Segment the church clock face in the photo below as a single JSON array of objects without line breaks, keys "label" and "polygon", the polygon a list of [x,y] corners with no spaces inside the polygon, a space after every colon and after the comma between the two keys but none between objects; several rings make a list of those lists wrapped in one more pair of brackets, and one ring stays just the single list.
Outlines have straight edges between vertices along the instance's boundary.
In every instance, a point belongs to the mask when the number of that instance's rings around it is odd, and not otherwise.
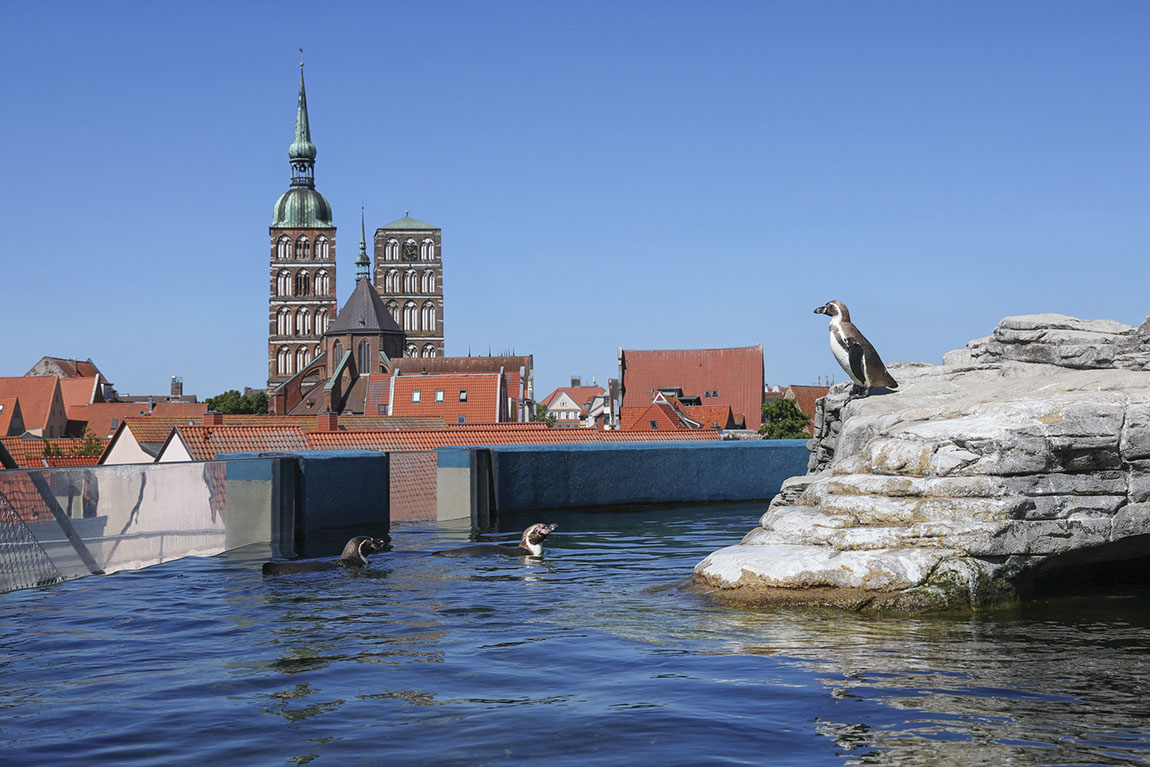
[{"label": "church clock face", "polygon": [[402,252],[403,259],[409,261],[415,261],[417,258],[417,245],[415,241],[410,239],[404,242]]}]

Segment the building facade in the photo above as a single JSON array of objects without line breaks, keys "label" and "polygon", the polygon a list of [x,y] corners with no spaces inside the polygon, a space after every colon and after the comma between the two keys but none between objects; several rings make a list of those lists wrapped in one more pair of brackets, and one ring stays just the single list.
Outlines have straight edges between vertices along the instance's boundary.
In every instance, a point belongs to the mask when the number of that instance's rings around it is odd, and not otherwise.
[{"label": "building facade", "polygon": [[405,357],[431,358],[444,356],[444,323],[443,272],[440,229],[406,215],[400,219],[376,230],[374,241],[374,286],[391,315],[406,335]]},{"label": "building facade", "polygon": [[302,65],[294,139],[289,148],[291,179],[289,189],[276,201],[270,233],[270,275],[268,353],[268,388],[270,392],[308,366],[321,350],[321,337],[336,315],[336,234],[331,207],[326,198],[315,189],[314,174],[316,147],[311,141]]}]

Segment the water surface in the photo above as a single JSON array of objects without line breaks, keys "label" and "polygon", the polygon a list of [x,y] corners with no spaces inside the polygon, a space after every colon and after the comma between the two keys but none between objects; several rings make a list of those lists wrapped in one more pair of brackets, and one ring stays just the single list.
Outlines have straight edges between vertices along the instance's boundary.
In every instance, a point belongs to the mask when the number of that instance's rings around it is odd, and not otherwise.
[{"label": "water surface", "polygon": [[[1131,587],[1048,599],[1017,609],[960,617],[867,617],[832,611],[754,611],[711,605],[678,589],[708,552],[736,541],[755,524],[761,505],[726,505],[614,513],[551,513],[501,520],[501,530],[518,531],[532,522],[558,522],[544,561],[433,557],[429,552],[467,542],[467,531],[455,524],[403,524],[391,529],[393,548],[364,573],[326,572],[264,578],[260,553],[252,550],[0,596],[0,738],[6,765],[221,765],[518,764],[533,758],[546,765],[855,764],[1135,764],[1150,760],[1150,591]],[[511,542],[518,534],[507,531],[490,539]],[[334,557],[344,538],[326,542]]]}]

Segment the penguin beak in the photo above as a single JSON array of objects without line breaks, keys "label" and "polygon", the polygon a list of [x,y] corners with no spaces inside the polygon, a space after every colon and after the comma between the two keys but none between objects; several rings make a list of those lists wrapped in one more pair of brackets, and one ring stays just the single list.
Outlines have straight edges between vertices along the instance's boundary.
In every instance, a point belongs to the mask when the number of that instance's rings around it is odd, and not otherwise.
[{"label": "penguin beak", "polygon": [[823,314],[828,314],[827,310],[825,305],[815,308],[812,313]]}]

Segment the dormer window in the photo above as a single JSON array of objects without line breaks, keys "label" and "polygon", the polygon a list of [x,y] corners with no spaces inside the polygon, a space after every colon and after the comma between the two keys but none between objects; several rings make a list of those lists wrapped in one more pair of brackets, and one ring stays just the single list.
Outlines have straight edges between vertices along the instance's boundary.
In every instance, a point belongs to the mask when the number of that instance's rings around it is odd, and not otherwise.
[{"label": "dormer window", "polygon": [[412,403],[419,403],[421,400],[421,390],[412,390]]},{"label": "dormer window", "polygon": [[459,402],[467,402],[468,392],[464,389],[459,391]]},{"label": "dormer window", "polygon": [[444,402],[445,398],[445,394],[444,390],[436,390],[435,395],[435,402]]}]

